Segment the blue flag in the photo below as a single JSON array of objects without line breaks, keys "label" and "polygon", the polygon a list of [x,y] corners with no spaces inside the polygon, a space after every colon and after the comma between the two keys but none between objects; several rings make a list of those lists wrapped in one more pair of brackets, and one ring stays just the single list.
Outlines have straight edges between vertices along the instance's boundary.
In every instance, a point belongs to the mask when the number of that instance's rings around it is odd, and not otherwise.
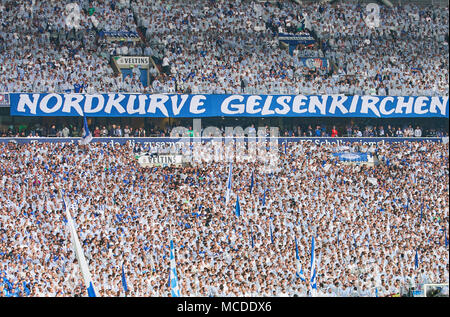
[{"label": "blue flag", "polygon": [[273,245],[274,242],[272,230],[272,222],[270,222],[269,226],[270,232],[271,242]]},{"label": "blue flag", "polygon": [[226,205],[228,204],[231,192],[232,182],[232,162],[230,162],[229,171],[228,179],[227,182],[227,186],[226,199]]},{"label": "blue flag", "polygon": [[297,241],[295,236],[294,240],[295,238],[294,242],[295,240],[295,247],[296,259],[300,259],[299,256],[298,246]]},{"label": "blue flag", "polygon": [[84,145],[85,145],[91,142],[93,138],[92,135],[89,130],[86,117],[84,115],[83,120],[84,118],[84,126],[83,128],[84,130],[82,138],[83,139],[79,142]]},{"label": "blue flag", "polygon": [[96,295],[94,287],[91,281],[88,288],[87,289],[89,298],[90,297],[96,297]]},{"label": "blue flag", "polygon": [[174,246],[172,238],[170,240],[170,268],[169,277],[170,281],[171,293],[172,297],[180,297],[181,295],[180,289],[178,283],[178,279],[176,269],[175,255]]},{"label": "blue flag", "polygon": [[252,171],[251,179],[250,190],[250,194],[251,194],[254,184],[254,172]]},{"label": "blue flag", "polygon": [[298,248],[296,237],[295,238],[295,243],[296,261],[296,276],[302,280],[304,283],[306,280],[306,279],[304,275],[303,271],[301,267],[301,265]]},{"label": "blue flag", "polygon": [[423,202],[421,206],[420,222],[419,224],[421,224],[423,216]]},{"label": "blue flag", "polygon": [[236,216],[239,217],[240,215],[240,210],[239,197],[237,196],[235,211]]},{"label": "blue flag", "polygon": [[448,245],[448,239],[446,234],[446,230],[444,230],[445,242],[445,246],[447,249]]},{"label": "blue flag", "polygon": [[170,271],[171,273],[171,269],[169,266],[168,280],[168,287],[171,287],[171,276]]},{"label": "blue flag", "polygon": [[125,293],[129,292],[128,291],[127,283],[126,278],[125,272],[124,270],[124,266],[122,263],[122,283]]},{"label": "blue flag", "polygon": [[262,202],[263,206],[265,206],[266,198],[266,188],[264,191]]},{"label": "blue flag", "polygon": [[415,258],[414,261],[415,269],[417,269],[419,265],[418,260],[418,251],[416,250]]},{"label": "blue flag", "polygon": [[251,247],[254,248],[254,241],[252,229],[251,230]]},{"label": "blue flag", "polygon": [[310,280],[311,296],[315,296],[317,292],[317,281],[316,276],[317,278],[316,263],[314,251],[315,245],[314,237],[312,237],[311,250],[311,259],[310,276]]}]

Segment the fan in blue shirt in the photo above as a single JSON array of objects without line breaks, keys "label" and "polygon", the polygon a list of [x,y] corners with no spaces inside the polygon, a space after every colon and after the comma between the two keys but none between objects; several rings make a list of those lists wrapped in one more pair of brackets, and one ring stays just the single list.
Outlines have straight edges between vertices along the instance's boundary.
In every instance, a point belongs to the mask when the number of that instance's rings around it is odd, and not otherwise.
[{"label": "fan in blue shirt", "polygon": [[84,83],[80,84],[79,83],[75,83],[74,86],[74,91],[75,93],[79,93],[83,91],[82,90],[86,87]]},{"label": "fan in blue shirt", "polygon": [[322,131],[321,131],[320,127],[317,127],[317,129],[315,131],[316,136],[319,137],[322,135]]}]

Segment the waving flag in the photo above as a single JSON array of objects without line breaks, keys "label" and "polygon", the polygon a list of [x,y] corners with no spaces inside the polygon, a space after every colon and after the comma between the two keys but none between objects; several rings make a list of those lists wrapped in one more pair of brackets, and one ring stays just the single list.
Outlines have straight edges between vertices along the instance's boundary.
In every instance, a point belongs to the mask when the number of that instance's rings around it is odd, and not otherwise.
[{"label": "waving flag", "polygon": [[295,243],[296,261],[296,276],[302,280],[304,283],[306,280],[306,279],[304,275],[303,271],[301,267],[301,265],[298,248],[296,237],[295,238]]},{"label": "waving flag", "polygon": [[96,289],[93,284],[92,279],[86,259],[81,247],[75,228],[73,219],[67,206],[63,196],[63,200],[66,216],[67,222],[69,229],[71,237],[73,249],[76,257],[80,266],[81,271],[89,297],[95,297],[98,293]]},{"label": "waving flag", "polygon": [[124,269],[124,266],[122,263],[122,285],[124,289],[125,293],[125,297],[128,290],[127,284],[126,277]]},{"label": "waving flag", "polygon": [[270,222],[269,227],[270,232],[271,242],[273,245],[274,241],[272,229],[272,222]]},{"label": "waving flag", "polygon": [[254,239],[252,229],[251,227],[251,247],[254,248]]},{"label": "waving flag", "polygon": [[231,192],[232,182],[232,162],[230,162],[229,171],[228,179],[227,184],[226,201],[226,205],[228,205],[229,200]]},{"label": "waving flag", "polygon": [[179,287],[177,274],[176,269],[174,246],[172,238],[170,240],[170,269],[169,276],[171,289],[171,293],[172,297],[180,297],[181,295],[180,289]]},{"label": "waving flag", "polygon": [[420,220],[419,224],[421,224],[423,216],[423,204],[422,202],[421,207]]},{"label": "waving flag", "polygon": [[254,184],[254,172],[252,171],[251,179],[250,190],[250,194],[251,194]]},{"label": "waving flag", "polygon": [[414,261],[415,269],[417,269],[419,265],[418,258],[418,252],[416,249],[415,257]]},{"label": "waving flag", "polygon": [[448,240],[446,232],[446,230],[444,230],[445,241],[445,245],[446,249],[448,246]]},{"label": "waving flag", "polygon": [[317,275],[315,258],[314,249],[315,245],[314,241],[314,237],[312,237],[311,251],[311,255],[310,280],[310,286],[311,296],[314,297],[316,296],[317,290]]},{"label": "waving flag", "polygon": [[91,142],[93,138],[92,135],[89,130],[86,117],[85,116],[83,117],[84,121],[84,132],[82,138],[80,142],[80,144],[85,145]]},{"label": "waving flag", "polygon": [[237,196],[235,211],[236,216],[239,217],[240,215],[240,210],[239,197]]}]

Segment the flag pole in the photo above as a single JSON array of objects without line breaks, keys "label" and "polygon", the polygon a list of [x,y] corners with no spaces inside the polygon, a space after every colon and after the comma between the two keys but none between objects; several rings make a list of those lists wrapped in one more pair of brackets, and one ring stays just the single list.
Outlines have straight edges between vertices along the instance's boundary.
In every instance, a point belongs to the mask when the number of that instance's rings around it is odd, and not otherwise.
[{"label": "flag pole", "polygon": [[63,195],[60,190],[59,190],[66,214],[67,222],[69,229],[69,233],[71,237],[73,250],[74,254],[78,261],[88,294],[89,297],[95,297],[99,294],[93,283],[91,274],[84,254],[76,232],[74,222],[69,210],[67,206]]},{"label": "flag pole", "polygon": [[[122,283],[124,288],[125,298],[127,297],[128,289],[125,276],[124,267],[124,261],[122,264]],[[122,252],[122,256],[123,258],[123,254]]]}]

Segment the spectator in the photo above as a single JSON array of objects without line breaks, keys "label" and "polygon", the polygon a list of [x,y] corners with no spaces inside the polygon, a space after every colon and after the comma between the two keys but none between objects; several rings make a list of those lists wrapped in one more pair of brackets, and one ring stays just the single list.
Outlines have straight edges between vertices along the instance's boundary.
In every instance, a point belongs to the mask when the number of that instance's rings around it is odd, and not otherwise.
[{"label": "spectator", "polygon": [[106,129],[106,125],[105,127],[104,125],[101,131],[101,137],[107,137],[109,135],[109,131]]},{"label": "spectator", "polygon": [[67,126],[63,126],[65,127],[62,129],[62,136],[66,138],[69,137],[70,133],[70,131],[68,127]]},{"label": "spectator", "polygon": [[416,129],[414,131],[414,136],[417,137],[421,137],[422,135],[422,131],[419,126],[416,126]]},{"label": "spectator", "polygon": [[98,126],[96,126],[93,132],[93,137],[100,137],[101,135],[101,131]]}]

